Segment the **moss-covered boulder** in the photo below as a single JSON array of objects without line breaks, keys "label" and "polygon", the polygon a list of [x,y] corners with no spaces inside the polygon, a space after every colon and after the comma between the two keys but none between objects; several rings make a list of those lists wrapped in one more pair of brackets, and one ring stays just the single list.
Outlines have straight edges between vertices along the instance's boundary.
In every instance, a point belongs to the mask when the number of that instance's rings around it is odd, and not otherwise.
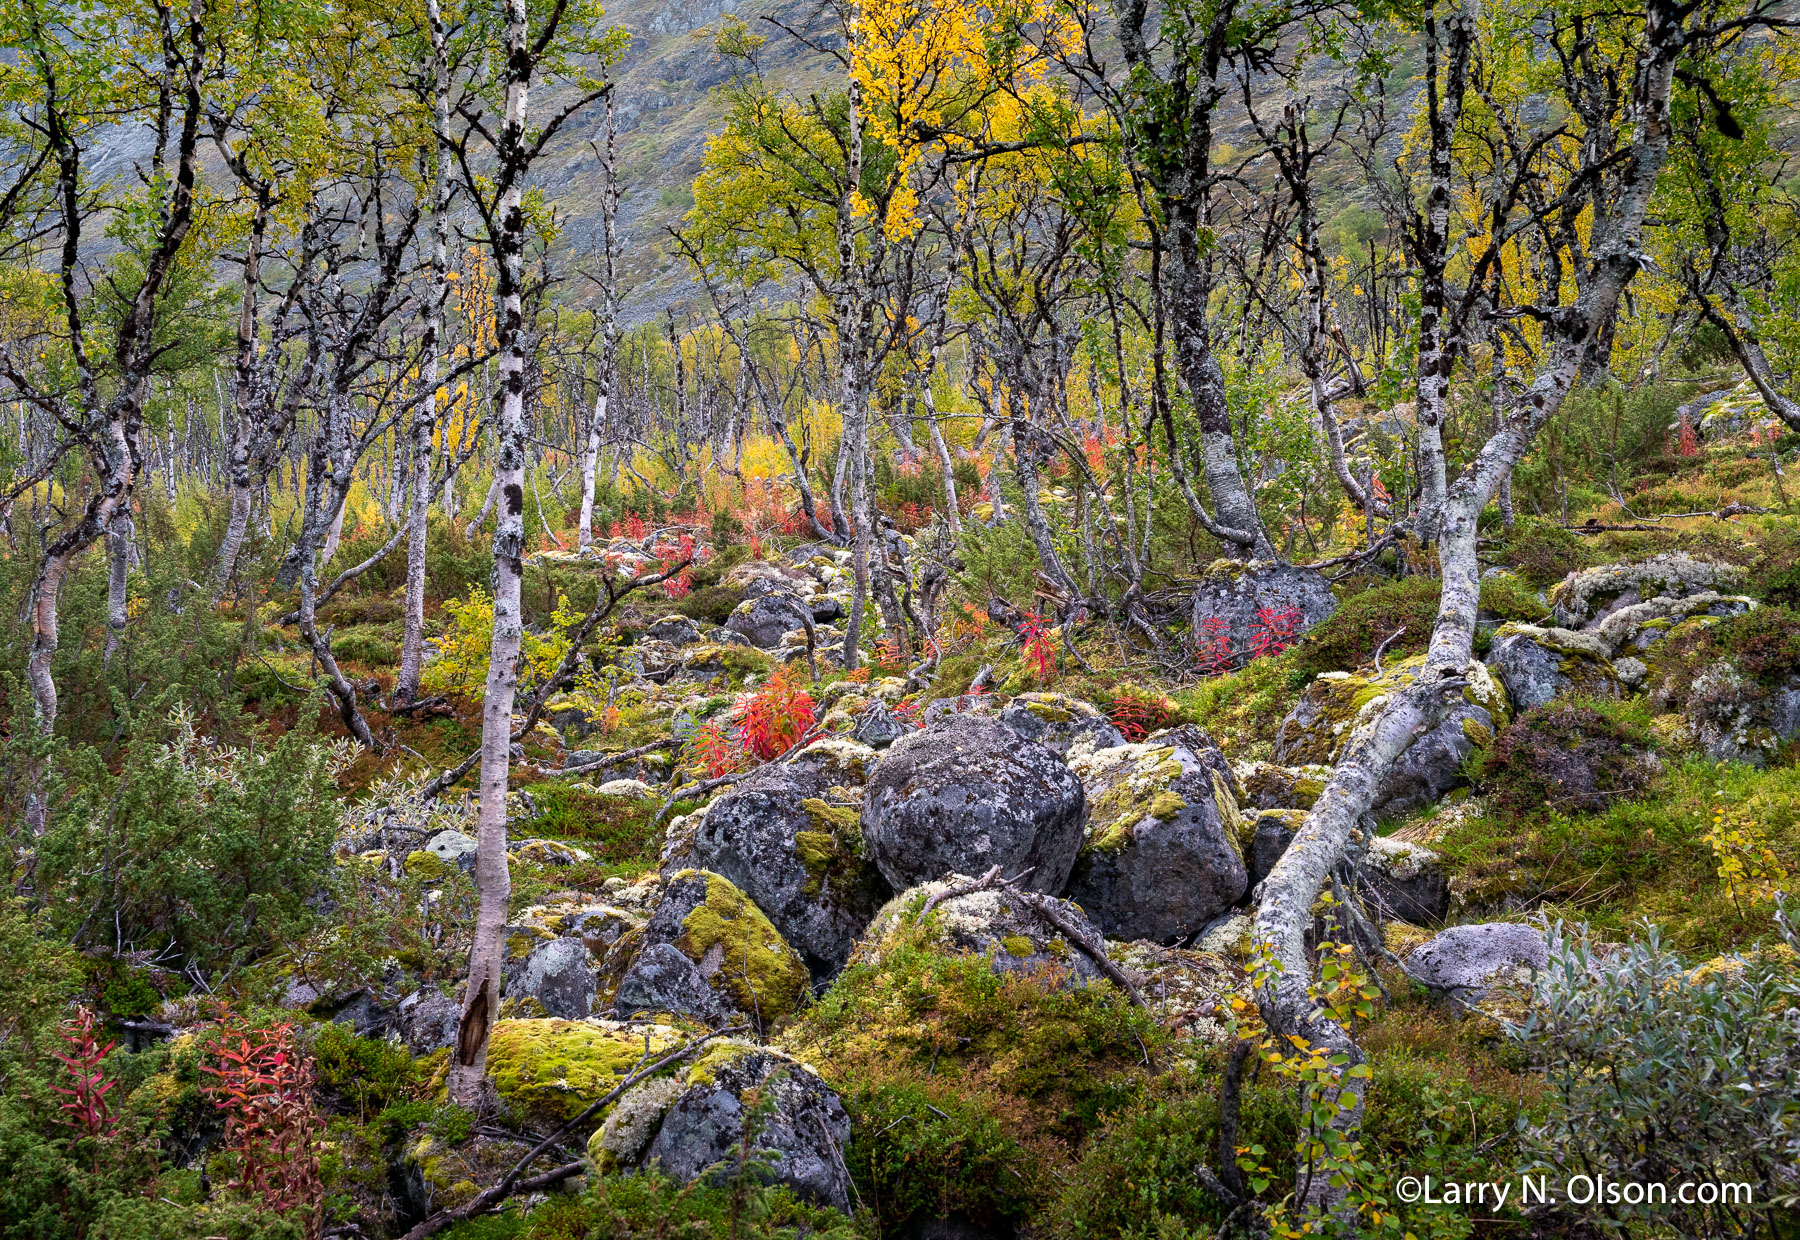
[{"label": "moss-covered boulder", "polygon": [[790,764],[766,767],[743,780],[672,833],[663,864],[665,875],[691,868],[719,873],[746,893],[803,959],[814,979],[826,980],[845,964],[856,938],[892,891],[865,852],[860,821],[862,784],[876,754],[866,747],[834,737],[811,746]]},{"label": "moss-covered boulder", "polygon": [[1071,760],[1070,770],[1082,780],[1090,807],[1086,836],[1070,881],[1069,894],[1110,937],[1169,943],[1190,937],[1243,896],[1246,886],[1241,815],[1222,756],[1212,765],[1186,744],[1149,742],[1090,751]]},{"label": "moss-covered boulder", "polygon": [[[1504,687],[1481,662],[1471,661],[1463,671],[1467,681],[1462,702],[1455,705],[1439,725],[1416,740],[1396,761],[1374,797],[1374,812],[1379,816],[1397,816],[1428,805],[1460,782],[1463,763],[1477,747],[1485,747],[1512,716]],[[1425,663],[1422,654],[1387,666],[1379,676],[1372,672],[1326,672],[1317,677],[1278,729],[1273,749],[1274,762],[1284,765],[1335,764],[1357,726],[1375,716],[1392,693],[1413,683]]]},{"label": "moss-covered boulder", "polygon": [[[946,955],[972,955],[986,958],[996,972],[1042,975],[1061,986],[1101,981],[1106,974],[1089,956],[1038,913],[1006,891],[989,889],[970,892],[938,901],[921,922],[920,915],[928,903],[954,887],[970,885],[973,880],[963,874],[924,884],[892,900],[874,921],[858,957],[876,963],[899,946],[920,944]],[[1100,943],[1103,937],[1079,906],[1064,899],[1054,905],[1091,943]]]},{"label": "moss-covered boulder", "polygon": [[809,976],[805,963],[752,900],[731,881],[714,872],[687,868],[670,877],[662,901],[645,928],[643,944],[671,944],[696,965],[712,990],[724,1001],[765,1029],[793,1013],[808,988]]},{"label": "moss-covered boulder", "polygon": [[682,1042],[682,1033],[672,1026],[593,1019],[576,1021],[548,1018],[501,1020],[492,1028],[486,1068],[498,1095],[523,1121],[552,1127],[574,1116],[615,1087],[638,1064],[648,1043],[652,1053],[667,1050]]},{"label": "moss-covered boulder", "polygon": [[850,1133],[850,1119],[834,1091],[808,1066],[778,1050],[732,1039],[715,1043],[675,1077],[646,1080],[624,1096],[588,1144],[589,1157],[601,1171],[654,1169],[681,1183],[729,1179],[746,1172],[760,1182],[787,1185],[804,1199],[848,1211],[850,1179],[843,1155]]},{"label": "moss-covered boulder", "polygon": [[1246,810],[1308,810],[1317,801],[1332,773],[1332,768],[1324,765],[1286,766],[1268,762],[1243,762],[1234,767],[1243,794],[1242,803]]}]

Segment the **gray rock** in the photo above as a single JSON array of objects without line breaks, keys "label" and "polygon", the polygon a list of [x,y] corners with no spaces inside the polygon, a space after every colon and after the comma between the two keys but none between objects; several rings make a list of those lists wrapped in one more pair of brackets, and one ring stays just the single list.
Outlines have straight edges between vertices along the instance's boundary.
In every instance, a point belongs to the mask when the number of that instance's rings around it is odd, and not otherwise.
[{"label": "gray rock", "polygon": [[1557,625],[1574,629],[1595,624],[1616,611],[1656,597],[1680,598],[1737,584],[1743,579],[1745,570],[1738,566],[1693,558],[1684,553],[1678,552],[1654,556],[1639,562],[1614,564],[1573,572],[1551,590],[1550,596]]},{"label": "gray rock", "polygon": [[1620,680],[1609,661],[1579,649],[1547,647],[1541,630],[1527,633],[1506,625],[1491,643],[1487,663],[1503,683],[1514,710],[1520,712],[1572,695],[1615,699],[1623,695]]},{"label": "gray rock", "polygon": [[1301,635],[1332,615],[1338,603],[1325,576],[1317,571],[1273,561],[1243,564],[1222,560],[1211,566],[1197,587],[1191,604],[1193,633],[1202,633],[1208,620],[1223,621],[1231,655],[1239,660],[1248,656],[1254,647],[1258,630],[1258,611],[1293,612],[1291,634]]},{"label": "gray rock", "polygon": [[884,749],[913,729],[896,717],[881,702],[872,702],[857,714],[852,736],[857,741],[874,749]]},{"label": "gray rock", "polygon": [[980,874],[997,864],[1008,877],[1030,870],[1024,882],[1030,889],[1053,894],[1062,891],[1081,845],[1085,800],[1081,783],[1054,754],[990,718],[967,714],[954,716],[896,742],[878,761],[867,786],[861,822],[869,856],[896,891],[955,872]]},{"label": "gray rock", "polygon": [[454,1045],[459,1030],[462,1008],[459,1002],[433,988],[426,988],[407,996],[398,1005],[399,1032],[409,1049],[417,1056]]},{"label": "gray rock", "polygon": [[550,1017],[578,1020],[594,1014],[599,973],[588,947],[581,938],[559,938],[542,942],[518,966],[506,968],[505,993],[509,998],[536,998]]},{"label": "gray rock", "polygon": [[681,869],[666,881],[662,899],[644,927],[642,945],[671,944],[697,966],[699,974],[724,1003],[752,1017],[755,1024],[764,1029],[795,1011],[808,991],[810,978],[804,961],[745,893],[723,876],[703,870]]},{"label": "gray rock", "polygon": [[472,837],[457,830],[445,830],[434,835],[425,846],[425,850],[446,864],[460,866],[465,869],[472,868],[478,842]]},{"label": "gray rock", "polygon": [[564,764],[565,768],[574,768],[598,762],[607,756],[603,751],[579,749],[570,751],[565,755]]},{"label": "gray rock", "polygon": [[373,1037],[383,1035],[397,1023],[397,1009],[383,1001],[375,994],[365,987],[327,1001],[314,1004],[309,1010],[312,1015],[328,1019],[334,1023],[348,1025],[357,1037]]},{"label": "gray rock", "polygon": [[1088,752],[1125,745],[1125,737],[1102,712],[1091,704],[1057,693],[1026,693],[1014,697],[999,713],[999,720],[1024,739],[1043,746],[1066,760],[1075,752]]},{"label": "gray rock", "polygon": [[644,1012],[660,1012],[694,1017],[715,1028],[727,1024],[736,1013],[710,987],[696,964],[671,943],[655,943],[646,947],[633,962],[621,980],[615,1002],[616,1015],[623,1020]]},{"label": "gray rock", "polygon": [[1163,743],[1167,736],[1081,755],[1069,767],[1082,780],[1090,810],[1089,832],[1070,879],[1069,894],[1111,938],[1170,944],[1193,935],[1244,896],[1247,872],[1230,835],[1241,820],[1229,777],[1187,745]]},{"label": "gray rock", "polygon": [[1423,926],[1441,924],[1449,910],[1448,878],[1440,856],[1423,846],[1387,837],[1376,837],[1371,841],[1359,864],[1358,870],[1361,887],[1372,912],[1382,921],[1396,920]]},{"label": "gray rock", "polygon": [[806,606],[788,593],[776,591],[749,600],[729,617],[725,627],[739,634],[751,644],[761,649],[773,649],[781,645],[783,636],[789,631],[801,626],[799,610]]},{"label": "gray rock", "polygon": [[642,636],[678,647],[697,644],[706,639],[696,621],[684,616],[667,616],[648,626]]},{"label": "gray rock", "polygon": [[[997,972],[1058,976],[1063,986],[1082,985],[1102,980],[1106,975],[1088,955],[1039,915],[1004,891],[979,890],[944,900],[935,906],[923,927],[927,943],[946,953],[985,956]],[[888,904],[869,929],[867,949],[876,960],[904,939],[916,925],[916,911],[927,901],[954,886],[970,884],[970,876],[959,874],[912,889]],[[1080,906],[1066,899],[1054,901],[1060,914],[1092,943],[1102,942],[1101,933]]]},{"label": "gray rock", "polygon": [[1293,839],[1306,816],[1305,810],[1276,809],[1259,811],[1253,820],[1251,844],[1247,864],[1249,886],[1252,890],[1269,875]]},{"label": "gray rock", "polygon": [[665,876],[685,867],[709,870],[730,880],[748,895],[801,956],[816,981],[830,978],[846,963],[858,935],[892,892],[875,865],[866,857],[857,808],[843,806],[844,794],[831,791],[857,779],[854,745],[848,758],[807,751],[791,765],[765,768],[739,782],[705,810],[697,825],[670,850],[664,866]]},{"label": "gray rock", "polygon": [[1405,962],[1406,971],[1420,982],[1470,1003],[1485,997],[1491,985],[1524,971],[1543,970],[1548,964],[1545,934],[1533,926],[1515,923],[1489,923],[1454,926],[1446,929],[1410,953]]},{"label": "gray rock", "polygon": [[[766,1182],[784,1184],[805,1199],[848,1212],[850,1178],[842,1154],[850,1133],[850,1120],[836,1094],[812,1070],[777,1050],[745,1046],[734,1059],[709,1055],[707,1076],[688,1086],[668,1107],[642,1161],[681,1183],[728,1179],[738,1171],[740,1151],[748,1145],[750,1174]],[[755,1104],[747,1097],[754,1090]]]},{"label": "gray rock", "polygon": [[[1426,806],[1462,781],[1462,765],[1478,744],[1486,745],[1512,718],[1503,686],[1484,664],[1472,660],[1463,670],[1469,685],[1438,726],[1415,741],[1391,767],[1375,797],[1374,812],[1377,817],[1395,817]],[[1385,667],[1383,674],[1327,672],[1316,678],[1277,730],[1272,757],[1277,764],[1335,764],[1346,744],[1390,693],[1412,683],[1424,662],[1421,655]]]},{"label": "gray rock", "polygon": [[821,624],[834,622],[843,618],[845,614],[844,606],[834,597],[827,595],[818,595],[806,601],[815,623]]}]

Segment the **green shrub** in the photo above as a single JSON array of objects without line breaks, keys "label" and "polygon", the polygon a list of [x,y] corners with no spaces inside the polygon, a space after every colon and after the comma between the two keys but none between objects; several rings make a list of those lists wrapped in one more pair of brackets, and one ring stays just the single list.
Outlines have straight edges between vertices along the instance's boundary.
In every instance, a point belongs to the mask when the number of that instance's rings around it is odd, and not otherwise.
[{"label": "green shrub", "polygon": [[1631,1236],[1791,1234],[1799,1220],[1789,1173],[1800,1153],[1800,1025],[1791,1014],[1800,1004],[1799,936],[1784,915],[1777,916],[1782,945],[1695,967],[1666,948],[1654,924],[1623,948],[1595,948],[1583,928],[1550,927],[1550,967],[1539,977],[1540,1008],[1509,1032],[1542,1064],[1551,1103],[1546,1119],[1523,1132],[1526,1155],[1558,1186],[1577,1174],[1650,1184],[1750,1183],[1753,1200],[1729,1206],[1681,1203],[1673,1192],[1663,1204],[1567,1205],[1585,1224]]},{"label": "green shrub", "polygon": [[662,1240],[666,1237],[692,1237],[696,1240],[780,1240],[804,1236],[811,1240],[859,1240],[859,1232],[842,1213],[798,1200],[786,1186],[763,1186],[742,1175],[724,1183],[700,1182],[683,1187],[656,1173],[599,1178],[581,1198],[556,1200],[531,1214],[525,1226],[515,1231],[501,1227],[450,1233],[460,1240],[626,1240]]},{"label": "green shrub", "polygon": [[304,902],[326,881],[338,809],[334,778],[347,754],[342,746],[321,746],[304,722],[275,740],[235,748],[201,739],[188,712],[177,706],[162,729],[143,728],[133,740],[122,772],[114,778],[93,754],[77,755],[76,787],[38,847],[38,873],[44,901],[56,926],[80,941],[91,935],[144,948],[168,947],[193,966],[208,971],[247,961],[291,940],[312,917]]},{"label": "green shrub", "polygon": [[723,624],[743,599],[743,592],[736,588],[717,585],[711,585],[696,589],[679,603],[676,609],[680,614],[699,622],[709,622],[715,625]]},{"label": "green shrub", "polygon": [[852,1118],[852,1137],[845,1156],[863,1200],[872,1204],[883,1234],[906,1234],[927,1221],[951,1217],[989,1231],[1010,1231],[1028,1214],[1033,1204],[1034,1161],[1008,1132],[980,1095],[971,1095],[941,1080],[907,1080],[857,1089],[844,1098]]},{"label": "green shrub", "polygon": [[1590,565],[1590,551],[1581,538],[1547,518],[1529,517],[1518,520],[1502,552],[1502,559],[1535,586],[1545,587],[1561,580],[1569,573]]},{"label": "green shrub", "polygon": [[546,836],[577,841],[598,860],[618,864],[637,861],[652,866],[657,858],[657,833],[650,829],[650,821],[661,804],[659,800],[608,796],[567,783],[549,780],[531,786],[530,795],[537,806],[537,813],[516,825],[518,835]]},{"label": "green shrub", "polygon": [[403,1047],[383,1040],[356,1036],[347,1026],[329,1022],[318,1029],[310,1043],[319,1087],[334,1103],[338,1110],[354,1114],[361,1120],[406,1101],[417,1086],[417,1075],[411,1054]]},{"label": "green shrub", "polygon": [[379,630],[373,631],[365,629],[360,631],[354,630],[332,636],[331,645],[333,654],[340,659],[352,661],[371,667],[396,665],[399,660],[399,650]]}]

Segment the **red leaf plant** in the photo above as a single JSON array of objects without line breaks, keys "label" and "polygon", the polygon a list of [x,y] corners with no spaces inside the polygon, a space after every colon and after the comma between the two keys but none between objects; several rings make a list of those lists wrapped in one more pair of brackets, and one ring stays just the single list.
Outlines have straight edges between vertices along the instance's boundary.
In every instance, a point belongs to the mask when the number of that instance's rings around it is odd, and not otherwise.
[{"label": "red leaf plant", "polygon": [[1215,676],[1231,670],[1233,659],[1230,643],[1229,623],[1221,617],[1209,616],[1202,621],[1201,633],[1196,636],[1195,663],[1202,675]]},{"label": "red leaf plant", "polygon": [[300,1214],[307,1237],[317,1237],[321,1226],[324,1189],[320,1176],[318,1139],[323,1126],[314,1098],[314,1066],[299,1048],[291,1022],[258,1025],[226,1009],[220,1020],[221,1037],[214,1052],[218,1065],[203,1065],[203,1070],[218,1079],[204,1090],[226,1114],[224,1147],[236,1157],[235,1174],[225,1188],[243,1190],[281,1215]]},{"label": "red leaf plant", "polygon": [[1034,669],[1040,682],[1047,682],[1056,667],[1057,657],[1054,644],[1047,632],[1040,613],[1036,611],[1023,613],[1020,629],[1026,660]]},{"label": "red leaf plant", "polygon": [[1295,644],[1298,639],[1302,613],[1295,607],[1279,609],[1264,607],[1258,609],[1252,624],[1252,645],[1250,656],[1252,660],[1266,656],[1278,655]]},{"label": "red leaf plant", "polygon": [[1142,740],[1150,733],[1174,723],[1177,708],[1174,703],[1165,697],[1127,685],[1120,688],[1112,697],[1107,709],[1108,716],[1114,725],[1128,741],[1135,742]]},{"label": "red leaf plant", "polygon": [[1701,451],[1699,440],[1694,427],[1685,413],[1679,421],[1676,449],[1676,454],[1683,457],[1692,457],[1699,456]]},{"label": "red leaf plant", "polygon": [[698,767],[708,779],[714,779],[741,769],[744,763],[744,752],[733,737],[727,734],[721,722],[714,720],[701,725],[687,741],[687,760],[689,765]]},{"label": "red leaf plant", "polygon": [[107,1098],[116,1083],[105,1079],[102,1064],[117,1043],[112,1040],[101,1046],[97,1033],[99,1022],[91,1010],[82,1006],[60,1027],[65,1049],[53,1055],[67,1068],[69,1085],[52,1087],[52,1091],[68,1099],[59,1106],[63,1116],[59,1122],[74,1129],[75,1139],[91,1139],[92,1171],[98,1172],[100,1145],[114,1133],[117,1122]]},{"label": "red leaf plant", "polygon": [[789,664],[775,672],[765,684],[741,701],[738,739],[744,750],[765,762],[778,757],[802,738],[816,721],[816,706],[810,693],[800,679],[801,670],[798,664]]}]

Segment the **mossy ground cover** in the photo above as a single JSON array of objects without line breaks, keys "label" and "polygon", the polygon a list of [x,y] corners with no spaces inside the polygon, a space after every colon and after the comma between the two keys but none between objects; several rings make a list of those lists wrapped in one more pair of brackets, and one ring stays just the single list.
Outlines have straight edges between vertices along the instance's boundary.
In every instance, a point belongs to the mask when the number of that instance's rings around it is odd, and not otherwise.
[{"label": "mossy ground cover", "polygon": [[1604,937],[1621,939],[1639,931],[1644,917],[1661,924],[1667,942],[1677,950],[1710,955],[1769,937],[1768,917],[1745,918],[1734,905],[1718,878],[1718,859],[1705,839],[1719,806],[1759,825],[1778,857],[1800,857],[1800,768],[1789,766],[1765,770],[1690,756],[1669,758],[1665,772],[1635,797],[1621,798],[1602,812],[1571,815],[1550,811],[1520,818],[1503,812],[1467,815],[1432,846],[1446,857],[1456,877],[1452,885],[1499,906],[1507,897],[1543,907],[1548,914],[1586,921]]}]

